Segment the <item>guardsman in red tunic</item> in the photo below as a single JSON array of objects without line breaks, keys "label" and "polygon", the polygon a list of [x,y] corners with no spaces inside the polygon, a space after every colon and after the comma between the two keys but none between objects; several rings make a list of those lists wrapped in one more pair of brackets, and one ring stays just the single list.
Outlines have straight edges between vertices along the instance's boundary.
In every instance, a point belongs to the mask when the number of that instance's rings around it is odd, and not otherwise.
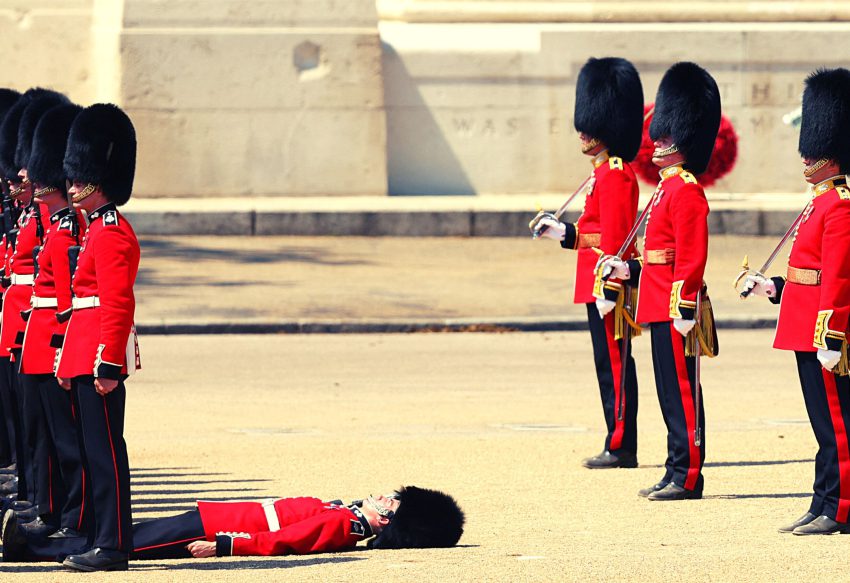
[{"label": "guardsman in red tunic", "polygon": [[[15,422],[17,415],[13,413],[17,406],[9,385],[9,361],[0,355],[0,470],[3,481],[0,485],[0,493],[5,494],[12,493],[15,482],[13,465],[16,461],[15,442]],[[3,281],[5,277],[5,260],[8,243],[7,232],[15,226],[6,222],[7,218],[11,220],[11,213],[0,207],[0,260],[0,293],[6,290]],[[21,96],[16,90],[0,89],[0,125],[10,109]],[[2,168],[0,163],[0,196],[3,200],[3,207],[11,202],[6,195],[8,188]]]},{"label": "guardsman in red tunic", "polygon": [[661,179],[650,203],[645,233],[643,258],[626,262],[618,258],[607,258],[599,271],[600,276],[609,273],[632,282],[639,281],[637,320],[649,324],[656,386],[664,420],[667,428],[668,453],[663,477],[658,483],[639,492],[641,496],[658,501],[702,498],[704,481],[702,471],[705,453],[704,412],[698,378],[697,356],[702,350],[709,356],[716,354],[717,346],[703,280],[708,248],[708,203],[696,176],[705,171],[710,159],[720,122],[721,112],[719,90],[711,75],[694,63],[679,62],[666,72],[659,87],[649,133],[655,144],[653,162],[661,168]]},{"label": "guardsman in red tunic", "polygon": [[847,333],[850,314],[850,193],[845,176],[850,170],[850,114],[846,106],[850,101],[850,71],[840,68],[815,71],[807,80],[803,96],[802,119],[799,147],[805,180],[811,184],[811,198],[800,217],[789,256],[786,277],[767,278],[762,274],[749,275],[744,287],[781,305],[773,348],[794,351],[805,404],[819,447],[815,460],[814,494],[808,511],[797,520],[778,530],[800,535],[850,532],[850,448],[847,443],[850,424],[850,380],[847,362]]},{"label": "guardsman in red tunic", "polygon": [[[158,519],[134,525],[133,559],[163,559],[223,556],[271,556],[341,551],[354,548],[357,543],[370,539],[368,548],[442,548],[454,546],[462,535],[465,518],[463,512],[452,497],[440,491],[408,486],[389,496],[371,497],[345,506],[341,501],[326,502],[312,497],[285,498],[246,502],[198,501],[198,508],[180,515]],[[23,536],[13,519],[3,516],[2,538],[4,562],[52,560],[74,549],[82,539],[56,539]]]},{"label": "guardsman in red tunic", "polygon": [[120,108],[110,104],[95,104],[80,112],[72,124],[64,160],[65,175],[72,184],[69,190],[74,206],[85,211],[89,222],[72,280],[72,313],[59,355],[56,375],[65,389],[76,388],[84,450],[84,465],[88,482],[86,504],[90,504],[94,517],[94,526],[89,533],[89,550],[68,557],[64,565],[83,571],[126,570],[128,556],[133,547],[130,495],[130,478],[126,444],[123,437],[126,390],[124,380],[140,366],[134,324],[135,302],[133,288],[139,265],[140,249],[134,230],[116,207],[126,203],[131,195],[135,169],[136,139],[132,122]]},{"label": "guardsman in red tunic", "polygon": [[[637,426],[638,388],[634,361],[631,355],[631,344],[622,333],[623,327],[630,324],[623,319],[623,301],[632,291],[614,278],[604,286],[604,297],[598,300],[593,295],[595,267],[599,256],[597,250],[611,255],[618,252],[636,218],[639,193],[638,183],[629,163],[637,154],[641,140],[643,124],[643,95],[639,74],[631,63],[621,58],[591,58],[580,71],[576,86],[575,127],[579,132],[583,153],[592,157],[593,171],[585,187],[584,210],[576,223],[563,223],[550,215],[541,217],[536,224],[539,235],[560,241],[564,249],[578,250],[574,303],[586,305],[595,365],[607,431],[602,453],[582,461],[586,468],[637,468]],[[625,256],[632,257],[636,252],[632,245]]]},{"label": "guardsman in red tunic", "polygon": [[[67,103],[67,98],[56,92],[36,87],[25,92],[7,114],[0,129],[0,137],[4,168],[18,168],[19,181],[10,186],[10,197],[25,207],[18,221],[18,231],[13,248],[6,265],[6,274],[10,284],[3,296],[2,319],[0,323],[0,354],[11,356],[12,366],[11,383],[17,396],[20,415],[20,430],[16,445],[18,460],[18,479],[24,481],[24,487],[19,486],[19,497],[39,505],[34,455],[41,446],[39,439],[44,432],[44,422],[38,394],[24,389],[20,384],[19,375],[20,353],[26,324],[21,313],[29,310],[34,276],[34,255],[42,244],[48,221],[46,210],[32,200],[32,188],[26,172],[34,125],[41,113],[41,103]],[[43,513],[44,509],[36,508],[37,513]]]},{"label": "guardsman in red tunic", "polygon": [[[28,170],[35,130],[39,121],[48,110],[56,106],[69,103],[67,98],[59,93],[45,90],[31,90],[24,94],[31,97],[23,112],[19,124],[15,160],[20,169],[19,174],[28,184],[33,196],[30,203],[31,215],[27,225],[20,232],[12,262],[12,276],[17,277],[19,273],[28,274],[29,285],[14,284],[5,296],[9,299],[0,332],[0,341],[8,340],[13,331],[15,336],[13,345],[5,344],[10,348],[17,371],[23,406],[25,445],[30,456],[32,473],[32,501],[38,516],[25,527],[36,532],[51,533],[57,530],[59,498],[58,462],[50,453],[51,449],[48,428],[47,413],[43,406],[39,388],[21,369],[21,349],[24,340],[27,317],[31,314],[33,281],[38,269],[36,258],[45,244],[51,210],[42,200],[36,198]],[[64,205],[61,198],[55,205],[57,210]],[[18,304],[26,298],[26,305]]]},{"label": "guardsman in red tunic", "polygon": [[[36,259],[38,267],[35,279],[20,362],[21,384],[24,390],[39,397],[44,421],[37,439],[42,446],[35,451],[35,475],[40,519],[24,525],[25,530],[61,537],[79,536],[86,526],[84,497],[85,481],[74,412],[77,407],[71,392],[61,389],[54,375],[56,352],[61,346],[67,321],[60,322],[56,313],[71,314],[71,278],[69,266],[69,248],[78,245],[85,224],[81,213],[69,207],[65,194],[64,155],[71,124],[82,108],[72,104],[62,104],[48,109],[39,120],[34,132],[27,170],[28,177],[33,185],[35,202],[46,206],[50,224],[45,234],[44,243]],[[27,115],[39,102],[34,102],[27,109]]]}]

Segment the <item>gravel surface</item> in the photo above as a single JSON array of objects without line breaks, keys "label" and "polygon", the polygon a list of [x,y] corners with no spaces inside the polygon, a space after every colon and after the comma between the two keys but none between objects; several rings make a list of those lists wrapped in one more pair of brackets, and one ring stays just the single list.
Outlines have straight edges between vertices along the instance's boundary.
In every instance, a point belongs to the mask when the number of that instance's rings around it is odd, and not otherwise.
[{"label": "gravel surface", "polygon": [[816,444],[807,422],[792,355],[772,350],[770,330],[722,332],[722,355],[702,365],[708,426],[705,499],[655,504],[636,497],[637,490],[659,479],[665,452],[664,431],[652,381],[648,336],[635,341],[641,393],[639,469],[590,471],[580,467],[580,459],[599,452],[604,438],[587,333],[219,336],[142,337],[143,370],[128,382],[127,439],[132,463],[135,519],[171,514],[191,508],[196,498],[247,498],[289,494],[351,499],[410,483],[443,489],[455,495],[469,516],[460,548],[437,550],[366,551],[293,557],[136,562],[129,573],[84,575],[63,572],[57,564],[0,564],[1,581],[260,581],[687,581],[845,580],[848,538],[781,535],[775,529],[807,510]]}]

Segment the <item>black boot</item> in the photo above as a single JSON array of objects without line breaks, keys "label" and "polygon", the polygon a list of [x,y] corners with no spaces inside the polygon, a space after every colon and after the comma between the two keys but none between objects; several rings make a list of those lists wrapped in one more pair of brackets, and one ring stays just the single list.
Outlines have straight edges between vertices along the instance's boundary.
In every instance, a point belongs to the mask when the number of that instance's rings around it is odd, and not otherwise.
[{"label": "black boot", "polygon": [[13,511],[8,510],[3,514],[2,521],[2,529],[0,532],[0,537],[2,537],[3,553],[3,562],[17,562],[25,560],[26,556],[26,539],[24,535],[18,528],[18,522]]},{"label": "black boot", "polygon": [[622,450],[615,454],[607,450],[595,456],[589,458],[585,458],[582,462],[583,466],[590,469],[630,468],[635,468],[639,465],[635,454]]},{"label": "black boot", "polygon": [[652,493],[647,496],[648,500],[655,501],[670,501],[692,499],[702,499],[702,492],[692,490],[688,490],[672,482],[662,489]]},{"label": "black boot", "polygon": [[84,553],[76,555],[70,555],[64,560],[63,565],[75,570],[91,572],[94,571],[124,571],[128,570],[128,553],[116,550],[98,548],[94,548]]}]

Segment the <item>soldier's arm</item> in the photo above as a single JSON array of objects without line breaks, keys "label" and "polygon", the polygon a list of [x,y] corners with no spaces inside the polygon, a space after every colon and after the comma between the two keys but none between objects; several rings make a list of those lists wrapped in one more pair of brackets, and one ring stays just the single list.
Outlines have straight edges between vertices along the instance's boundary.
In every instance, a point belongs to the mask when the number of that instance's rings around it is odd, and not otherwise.
[{"label": "soldier's arm", "polygon": [[97,360],[94,364],[94,373],[96,377],[116,380],[120,378],[121,371],[126,355],[126,346],[133,323],[135,304],[133,289],[139,261],[139,246],[135,238],[128,232],[116,226],[105,227],[98,237],[93,251],[98,282],[98,295],[100,299],[101,313],[100,340]]},{"label": "soldier's arm", "polygon": [[673,280],[670,303],[670,317],[691,320],[695,320],[696,297],[701,287],[707,260],[708,242],[708,230],[707,219],[709,208],[701,187],[696,184],[686,184],[672,199],[670,203],[673,216],[673,227],[675,242],[675,252]]},{"label": "soldier's arm", "polygon": [[[71,308],[72,293],[71,288],[71,278],[68,254],[68,248],[77,243],[71,233],[70,228],[66,229],[60,226],[50,244],[50,260],[52,264],[57,302],[57,313],[65,312]],[[56,348],[61,348],[61,341],[67,328],[68,320],[57,323],[56,332],[51,340],[51,345],[59,344]]]},{"label": "soldier's arm", "polygon": [[817,325],[814,335],[813,346],[826,350],[840,350],[845,337],[850,315],[850,228],[850,200],[840,199],[824,216],[824,230],[822,242],[822,260],[821,289]]},{"label": "soldier's arm", "polygon": [[356,521],[351,519],[349,513],[341,511],[332,511],[316,515],[273,532],[245,533],[216,533],[216,556],[240,555],[245,556],[266,556],[330,552],[352,547],[363,537],[352,533],[351,524]]},{"label": "soldier's arm", "polygon": [[[612,165],[611,170],[605,174],[605,178],[596,188],[599,198],[601,232],[600,250],[607,255],[612,255],[618,252],[629,234],[635,222],[634,203],[637,196],[637,183],[630,175],[621,169],[617,169]],[[611,276],[604,284],[603,291],[605,299],[616,301],[622,287],[622,281]],[[626,260],[629,266],[630,276],[626,283],[635,286],[639,279],[641,265],[639,261],[633,260]]]}]

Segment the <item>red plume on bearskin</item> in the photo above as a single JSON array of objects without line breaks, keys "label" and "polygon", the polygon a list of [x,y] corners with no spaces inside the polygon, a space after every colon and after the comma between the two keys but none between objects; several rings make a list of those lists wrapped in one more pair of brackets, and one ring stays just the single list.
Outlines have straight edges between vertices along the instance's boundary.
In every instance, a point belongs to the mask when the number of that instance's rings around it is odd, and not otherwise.
[{"label": "red plume on bearskin", "polygon": [[[732,124],[726,116],[721,115],[721,120],[713,152],[706,171],[698,177],[701,185],[705,187],[709,187],[732,170],[737,159],[737,151],[738,137]],[[637,156],[632,163],[632,167],[641,180],[648,184],[655,185],[659,182],[659,169],[652,161],[654,146],[648,131],[653,116],[649,113],[653,108],[654,104],[650,103],[645,106],[646,117],[644,121],[642,142]]]}]

